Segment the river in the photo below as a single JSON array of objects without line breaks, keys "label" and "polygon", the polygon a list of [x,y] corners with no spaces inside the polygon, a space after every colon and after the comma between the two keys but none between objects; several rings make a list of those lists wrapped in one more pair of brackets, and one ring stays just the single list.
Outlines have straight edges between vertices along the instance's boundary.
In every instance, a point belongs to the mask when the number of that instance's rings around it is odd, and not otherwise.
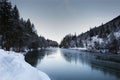
[{"label": "river", "polygon": [[51,79],[52,80],[120,80],[120,71],[116,69],[112,69],[104,66],[104,64],[100,65],[95,64],[97,63],[94,57],[95,56],[92,56],[90,52],[86,52],[75,50],[66,49],[54,48],[50,48],[42,50],[36,51],[38,50],[29,52],[28,53],[25,57],[25,60],[33,66],[39,69],[47,74]]}]

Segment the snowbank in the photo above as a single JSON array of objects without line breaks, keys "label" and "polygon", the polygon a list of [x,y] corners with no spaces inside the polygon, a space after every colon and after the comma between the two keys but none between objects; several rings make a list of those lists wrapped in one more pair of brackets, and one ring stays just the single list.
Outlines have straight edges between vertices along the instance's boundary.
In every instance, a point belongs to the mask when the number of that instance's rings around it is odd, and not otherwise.
[{"label": "snowbank", "polygon": [[5,51],[0,49],[0,80],[50,80],[50,78],[44,73],[38,70],[30,65],[26,62],[25,63],[24,56],[22,54],[18,53]]}]

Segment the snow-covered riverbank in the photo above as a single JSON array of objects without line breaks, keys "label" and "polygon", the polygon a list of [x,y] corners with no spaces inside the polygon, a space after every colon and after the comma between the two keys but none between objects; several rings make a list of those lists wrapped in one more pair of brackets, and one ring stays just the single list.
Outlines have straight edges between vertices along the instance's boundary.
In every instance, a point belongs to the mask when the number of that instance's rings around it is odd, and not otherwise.
[{"label": "snow-covered riverbank", "polygon": [[50,80],[50,78],[43,72],[33,67],[29,64],[26,62],[25,63],[24,56],[22,54],[13,52],[10,51],[10,52],[2,50],[1,48],[0,50],[0,80]]},{"label": "snow-covered riverbank", "polygon": [[74,48],[68,48],[70,49],[83,51],[87,51],[87,48],[76,47]]}]

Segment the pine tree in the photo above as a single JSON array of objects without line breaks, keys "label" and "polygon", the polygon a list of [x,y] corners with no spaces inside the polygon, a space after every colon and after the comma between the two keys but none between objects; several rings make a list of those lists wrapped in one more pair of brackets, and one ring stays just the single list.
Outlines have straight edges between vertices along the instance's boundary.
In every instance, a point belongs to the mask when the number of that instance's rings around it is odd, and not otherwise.
[{"label": "pine tree", "polygon": [[12,14],[14,19],[19,20],[19,12],[17,6],[15,5],[13,9]]},{"label": "pine tree", "polygon": [[30,19],[28,19],[25,26],[26,31],[30,34],[32,33],[32,25]]},{"label": "pine tree", "polygon": [[113,32],[112,32],[110,36],[110,41],[109,48],[109,52],[113,54],[117,54],[117,53],[119,49],[118,41],[115,36]]},{"label": "pine tree", "polygon": [[0,6],[1,14],[1,33],[3,36],[2,37],[2,41],[5,41],[3,42],[2,43],[2,48],[5,47],[6,47],[6,48],[8,51],[10,47],[9,43],[10,45],[10,38],[9,40],[11,33],[10,35],[11,28],[10,24],[11,26],[11,9],[12,9],[10,1],[9,3],[8,0],[3,0],[0,2],[1,4],[1,8]]}]

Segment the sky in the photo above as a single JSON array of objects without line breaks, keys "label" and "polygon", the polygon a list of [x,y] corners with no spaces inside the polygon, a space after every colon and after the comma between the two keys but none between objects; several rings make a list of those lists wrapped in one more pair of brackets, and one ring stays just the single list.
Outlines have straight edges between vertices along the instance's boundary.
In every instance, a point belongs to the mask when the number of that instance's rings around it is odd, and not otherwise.
[{"label": "sky", "polygon": [[38,33],[38,35],[44,36],[47,40],[47,38],[53,40],[54,40],[60,43],[64,36],[71,33],[71,34],[75,34],[76,33],[78,35],[82,33],[83,32],[85,32],[91,28],[101,25],[103,23],[105,23],[120,15],[120,0],[11,0],[12,4],[14,5],[16,4],[19,10],[20,14],[21,18],[22,16],[26,21],[29,17],[32,23],[33,22]]}]

